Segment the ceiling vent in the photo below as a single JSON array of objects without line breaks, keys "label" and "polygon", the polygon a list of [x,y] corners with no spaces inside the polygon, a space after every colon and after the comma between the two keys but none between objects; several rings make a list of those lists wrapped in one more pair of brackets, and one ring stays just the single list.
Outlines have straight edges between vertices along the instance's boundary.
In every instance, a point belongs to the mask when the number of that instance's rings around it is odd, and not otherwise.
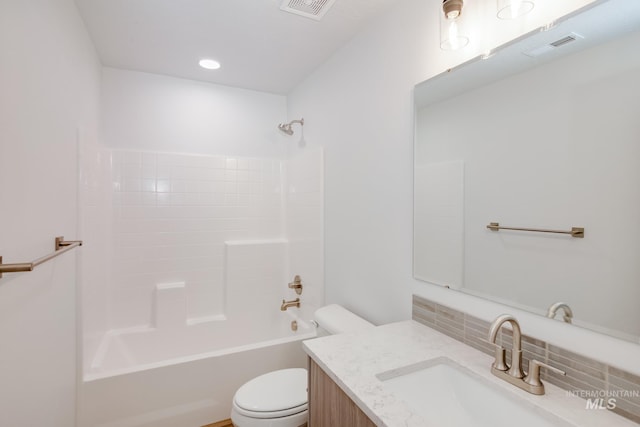
[{"label": "ceiling vent", "polygon": [[534,58],[539,56],[550,52],[560,47],[584,38],[585,37],[573,32],[557,40],[539,47],[523,52],[523,54]]},{"label": "ceiling vent", "polygon": [[292,13],[318,21],[320,21],[335,2],[337,0],[284,0],[281,5],[280,9],[284,11]]}]

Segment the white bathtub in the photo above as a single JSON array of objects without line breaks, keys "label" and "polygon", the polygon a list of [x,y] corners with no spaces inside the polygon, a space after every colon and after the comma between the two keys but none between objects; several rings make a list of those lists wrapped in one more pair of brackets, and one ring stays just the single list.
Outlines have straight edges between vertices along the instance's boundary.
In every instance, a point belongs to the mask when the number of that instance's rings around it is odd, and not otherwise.
[{"label": "white bathtub", "polygon": [[[290,367],[306,367],[306,358],[301,346],[301,340],[315,337],[315,329],[306,322],[296,317],[297,310],[290,310],[284,313],[277,311],[251,322],[222,320],[205,322],[170,330],[146,329],[114,331],[107,333],[80,386],[78,418],[78,427],[197,427],[230,417],[232,396],[239,386],[250,379],[268,371]],[[297,320],[298,328],[296,332],[291,331],[291,320]]]}]

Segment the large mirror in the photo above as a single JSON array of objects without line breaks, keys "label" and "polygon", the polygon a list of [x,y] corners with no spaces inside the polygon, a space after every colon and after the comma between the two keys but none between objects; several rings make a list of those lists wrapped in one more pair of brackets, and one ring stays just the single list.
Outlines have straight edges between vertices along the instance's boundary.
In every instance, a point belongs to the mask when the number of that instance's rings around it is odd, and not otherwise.
[{"label": "large mirror", "polygon": [[537,32],[503,47],[490,59],[479,58],[415,86],[416,114],[414,206],[414,277],[487,298],[640,343],[640,0],[609,0],[587,8],[568,17],[549,31]]}]

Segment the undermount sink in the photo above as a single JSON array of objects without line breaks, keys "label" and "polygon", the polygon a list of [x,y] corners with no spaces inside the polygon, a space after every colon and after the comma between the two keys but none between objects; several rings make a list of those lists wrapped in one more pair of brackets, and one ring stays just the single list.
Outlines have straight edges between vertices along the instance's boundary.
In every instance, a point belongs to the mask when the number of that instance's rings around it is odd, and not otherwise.
[{"label": "undermount sink", "polygon": [[460,427],[526,427],[570,427],[570,424],[530,402],[512,394],[446,357],[441,357],[376,375],[383,383],[385,388],[397,397],[435,426]]}]

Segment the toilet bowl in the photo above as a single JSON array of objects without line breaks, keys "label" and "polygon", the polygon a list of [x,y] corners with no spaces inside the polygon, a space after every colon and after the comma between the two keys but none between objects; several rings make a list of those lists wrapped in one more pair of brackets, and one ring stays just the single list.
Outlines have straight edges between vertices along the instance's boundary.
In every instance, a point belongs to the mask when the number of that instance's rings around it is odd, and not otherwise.
[{"label": "toilet bowl", "polygon": [[249,381],[239,388],[234,396],[232,410],[232,420],[235,425],[241,427],[298,427],[305,424],[307,420],[307,370],[302,368],[293,368],[274,371],[257,377]]},{"label": "toilet bowl", "polygon": [[[294,368],[275,371],[259,376],[249,381],[240,387],[234,395],[231,414],[231,419],[235,427],[298,427],[306,425],[308,418],[308,395],[307,391],[308,379],[307,370],[302,368]],[[319,335],[335,334],[345,332],[353,332],[374,327],[370,323],[336,304],[320,308],[314,314],[314,321],[318,328]]]}]

